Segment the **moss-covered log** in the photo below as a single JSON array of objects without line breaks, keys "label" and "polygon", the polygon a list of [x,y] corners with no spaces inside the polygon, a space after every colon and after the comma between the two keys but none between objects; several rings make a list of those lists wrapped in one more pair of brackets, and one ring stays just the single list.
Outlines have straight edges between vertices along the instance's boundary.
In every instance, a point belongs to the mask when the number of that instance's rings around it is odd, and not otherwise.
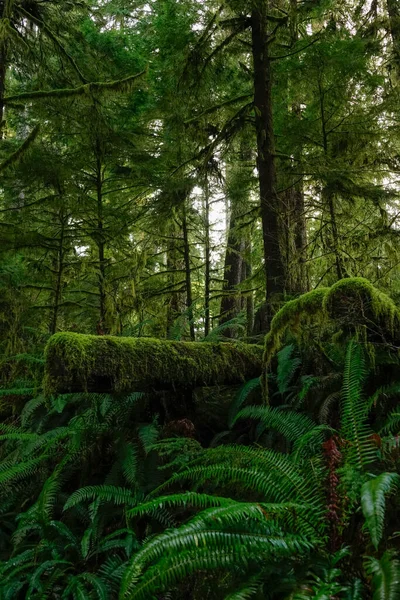
[{"label": "moss-covered log", "polygon": [[131,338],[85,335],[73,333],[58,333],[50,338],[46,350],[46,357],[44,387],[47,394],[64,393],[79,391],[108,392],[116,393],[146,389],[185,389],[203,386],[230,385],[237,384],[260,375],[262,371],[262,347],[251,345],[232,343],[212,343],[180,342],[143,338]]},{"label": "moss-covered log", "polygon": [[370,342],[384,343],[397,349],[400,343],[400,311],[391,298],[382,292],[367,280],[363,278],[347,278],[339,281],[330,288],[320,288],[307,293],[294,300],[287,302],[275,316],[271,324],[271,329],[265,340],[265,362],[267,366],[274,355],[280,348],[286,333],[290,333],[301,343],[308,344],[315,340],[315,326],[318,326],[318,334],[321,338],[325,334],[340,333],[352,335],[363,333],[366,339]]}]

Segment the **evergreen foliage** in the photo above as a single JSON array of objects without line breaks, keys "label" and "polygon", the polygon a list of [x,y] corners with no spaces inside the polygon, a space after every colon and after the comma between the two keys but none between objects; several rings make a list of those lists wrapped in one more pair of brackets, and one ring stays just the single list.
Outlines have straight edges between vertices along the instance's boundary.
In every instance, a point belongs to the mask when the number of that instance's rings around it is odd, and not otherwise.
[{"label": "evergreen foliage", "polygon": [[248,600],[393,600],[400,597],[400,409],[399,176],[400,12],[397,0],[229,0],[223,3],[183,0],[4,0],[0,8],[0,600]]}]

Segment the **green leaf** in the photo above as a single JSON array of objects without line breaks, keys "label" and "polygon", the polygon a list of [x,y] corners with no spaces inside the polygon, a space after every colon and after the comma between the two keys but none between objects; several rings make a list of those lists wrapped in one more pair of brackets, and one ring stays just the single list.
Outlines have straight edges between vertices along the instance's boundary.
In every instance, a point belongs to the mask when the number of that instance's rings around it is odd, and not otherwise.
[{"label": "green leaf", "polygon": [[378,476],[364,483],[361,490],[361,501],[362,509],[371,538],[373,544],[377,549],[383,536],[385,515],[386,501],[385,499],[386,495],[395,491],[400,487],[400,476],[395,473],[383,473]]}]

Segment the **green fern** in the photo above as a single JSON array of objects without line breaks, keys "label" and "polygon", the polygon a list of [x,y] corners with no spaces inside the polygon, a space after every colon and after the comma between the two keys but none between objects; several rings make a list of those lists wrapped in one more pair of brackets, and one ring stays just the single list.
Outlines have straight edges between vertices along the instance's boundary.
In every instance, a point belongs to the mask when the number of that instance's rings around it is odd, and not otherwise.
[{"label": "green fern", "polygon": [[256,390],[261,390],[261,383],[260,376],[256,378],[252,379],[243,384],[238,393],[235,397],[230,406],[228,418],[228,427],[231,429],[234,425],[237,419],[237,414],[239,410],[243,405],[251,394]]},{"label": "green fern", "polygon": [[380,475],[364,483],[361,490],[361,503],[366,525],[370,533],[373,545],[377,548],[383,536],[385,515],[386,501],[385,499],[388,494],[397,490],[400,486],[400,476],[396,473],[381,473]]},{"label": "green fern", "polygon": [[279,393],[283,396],[288,392],[291,383],[296,372],[301,364],[301,358],[293,356],[295,346],[292,344],[286,346],[278,352],[277,356],[278,362],[276,379]]},{"label": "green fern", "polygon": [[93,499],[97,499],[113,503],[119,505],[125,504],[132,505],[136,503],[136,499],[130,490],[113,486],[101,485],[96,486],[90,486],[79,489],[70,496],[64,506],[64,510],[70,509],[83,502],[92,501]]},{"label": "green fern", "polygon": [[240,419],[252,419],[259,420],[265,429],[273,429],[285,437],[288,441],[295,442],[301,437],[310,432],[315,428],[315,423],[306,416],[300,413],[277,408],[273,408],[269,406],[250,406],[241,410],[236,417],[235,422]]},{"label": "green fern", "polygon": [[394,554],[390,551],[386,551],[381,559],[369,557],[366,561],[367,572],[372,575],[373,596],[373,600],[400,600],[400,562]]},{"label": "green fern", "polygon": [[348,345],[346,354],[343,378],[343,382],[341,402],[342,422],[341,430],[342,434],[349,444],[348,457],[348,461],[355,466],[361,469],[365,469],[368,465],[377,459],[377,453],[376,446],[372,440],[372,432],[367,423],[367,418],[368,410],[362,395],[362,388],[366,375],[365,361],[363,355],[361,347],[358,343],[351,341]]}]

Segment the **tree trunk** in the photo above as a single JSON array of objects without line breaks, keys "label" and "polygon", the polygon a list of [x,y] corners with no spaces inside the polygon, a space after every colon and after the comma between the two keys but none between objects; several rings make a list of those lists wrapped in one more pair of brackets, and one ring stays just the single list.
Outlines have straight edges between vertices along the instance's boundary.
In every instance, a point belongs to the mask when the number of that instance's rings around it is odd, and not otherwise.
[{"label": "tree trunk", "polygon": [[64,260],[65,250],[64,246],[66,223],[63,207],[59,210],[60,230],[59,245],[56,260],[56,276],[53,300],[53,305],[52,316],[49,330],[51,334],[56,333],[58,324],[58,318],[62,292],[62,288],[64,269]]},{"label": "tree trunk", "polygon": [[195,339],[195,333],[193,309],[192,287],[191,280],[190,250],[190,248],[188,233],[187,216],[186,203],[186,199],[185,199],[182,210],[182,220],[183,242],[185,269],[186,295],[186,301],[190,332],[190,338],[193,342]]},{"label": "tree trunk", "polygon": [[106,321],[106,266],[105,249],[106,245],[104,235],[103,195],[103,174],[100,144],[96,143],[96,150],[97,154],[96,159],[96,182],[97,204],[97,220],[96,243],[98,251],[98,280],[99,302],[99,318],[97,324],[97,334],[103,335],[108,333],[108,327]]},{"label": "tree trunk", "polygon": [[[4,106],[5,88],[5,84],[7,69],[7,41],[3,41],[0,45],[0,139],[3,139],[4,135]],[[0,19],[5,18],[5,9],[6,1],[0,1]]]},{"label": "tree trunk", "polygon": [[[308,282],[305,251],[307,242],[307,233],[305,215],[304,190],[303,180],[298,181],[298,176],[290,173],[289,180],[290,187],[287,191],[285,200],[288,208],[288,217],[286,221],[288,240],[287,270],[288,276],[286,279],[286,292],[296,295],[304,293],[308,290]],[[297,0],[290,0],[290,8],[289,31],[291,43],[291,47],[295,47],[299,37],[298,30],[298,9]],[[288,110],[290,115],[294,116],[300,120],[301,116],[301,109],[298,103],[289,103]],[[299,162],[302,156],[302,150],[301,146],[293,151],[296,161]],[[292,97],[290,77],[288,78],[288,97]],[[293,59],[299,61],[297,54]]]},{"label": "tree trunk", "polygon": [[178,234],[174,220],[169,231],[169,238],[167,246],[167,269],[169,273],[169,286],[171,286],[171,293],[167,309],[167,336],[175,339],[176,334],[173,330],[175,322],[182,314],[185,308],[184,286],[185,284],[184,276],[185,270],[181,251],[182,241],[182,235]]},{"label": "tree trunk", "polygon": [[[246,332],[248,336],[251,336],[253,330],[254,324],[254,295],[252,291],[247,292],[244,299],[245,301],[244,307],[246,311]],[[251,278],[252,274],[252,270],[251,251],[252,250],[251,237],[252,236],[248,235],[245,244],[245,250],[243,263],[242,268],[242,281]]]},{"label": "tree trunk", "polygon": [[205,315],[204,318],[204,333],[206,337],[210,331],[210,315],[211,271],[211,259],[210,236],[210,205],[208,177],[206,172],[205,180],[204,195],[204,208],[205,246],[204,250],[205,254],[205,281],[204,304]]},{"label": "tree trunk", "polygon": [[[337,219],[333,192],[325,186],[322,191],[322,196],[323,206],[327,207],[329,215],[329,233],[328,250],[332,253],[334,257],[337,279],[339,280],[343,278],[345,274],[345,270],[342,258],[339,251],[339,233],[337,223]],[[330,152],[327,129],[327,122],[325,112],[325,101],[324,103],[325,92],[320,79],[318,83],[320,108],[321,126],[322,139],[325,158],[327,163],[329,160]]]},{"label": "tree trunk", "polygon": [[306,230],[306,225],[304,215],[305,210],[304,201],[304,196],[302,183],[298,184],[292,181],[292,186],[282,194],[282,202],[284,206],[285,217],[284,224],[285,265],[286,271],[285,284],[286,292],[292,295],[302,294],[308,290],[305,257],[305,251],[307,239]]},{"label": "tree trunk", "polygon": [[[238,208],[237,203],[231,203],[231,212],[224,266],[224,273],[223,294],[221,302],[219,324],[221,325],[229,321],[238,315],[241,309],[240,297],[237,288],[242,280],[244,242],[243,237],[239,235],[235,228],[238,216]],[[224,330],[224,336],[231,338],[235,336],[235,329],[230,327]]]},{"label": "tree trunk", "polygon": [[258,158],[257,160],[260,196],[265,268],[266,274],[266,308],[259,313],[259,325],[262,331],[267,331],[274,312],[274,302],[283,296],[284,292],[285,269],[279,242],[279,220],[281,212],[280,200],[277,191],[276,180],[275,147],[273,127],[271,64],[269,54],[269,38],[267,28],[267,5],[263,0],[259,0],[257,6],[253,8],[251,18],[252,40],[252,51],[254,67],[254,100]]}]

